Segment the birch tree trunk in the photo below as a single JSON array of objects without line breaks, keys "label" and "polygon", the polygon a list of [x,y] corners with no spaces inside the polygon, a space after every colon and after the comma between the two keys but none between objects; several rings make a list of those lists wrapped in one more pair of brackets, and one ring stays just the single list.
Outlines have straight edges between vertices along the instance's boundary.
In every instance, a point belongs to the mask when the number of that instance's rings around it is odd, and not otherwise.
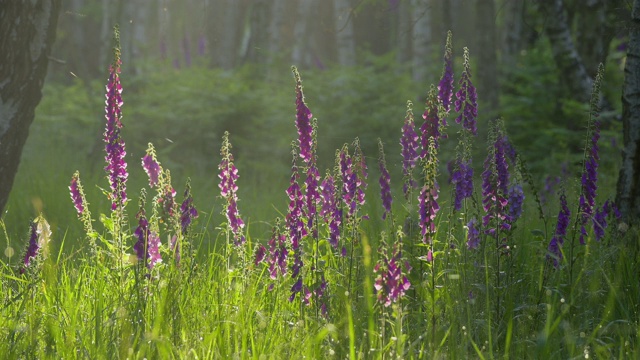
[{"label": "birch tree trunk", "polygon": [[353,9],[350,3],[350,0],[333,0],[336,37],[336,43],[338,58],[338,63],[343,66],[354,66],[356,63],[355,38],[354,34],[353,17]]},{"label": "birch tree trunk", "polygon": [[19,164],[23,147],[28,135],[30,125],[34,119],[35,109],[42,97],[41,89],[47,72],[48,58],[54,41],[61,0],[14,1],[4,0],[0,2],[0,198],[0,213],[2,213],[8,199]]},{"label": "birch tree trunk", "polygon": [[575,100],[585,103],[590,101],[593,79],[589,75],[577,51],[574,43],[571,34],[566,11],[562,0],[541,0],[540,4],[543,14],[546,18],[546,32],[551,44],[554,60],[562,76],[562,80],[567,86]]},{"label": "birch tree trunk", "polygon": [[430,16],[430,8],[428,0],[412,0],[412,22],[413,26],[412,49],[412,76],[414,81],[421,83],[425,81],[428,70],[428,65],[431,60],[431,48],[432,36]]},{"label": "birch tree trunk", "polygon": [[616,202],[624,220],[630,223],[637,223],[640,218],[640,0],[634,0],[633,4],[631,24],[624,72],[625,74],[622,97],[623,112],[622,116],[624,141],[622,153],[623,160],[618,181]]}]

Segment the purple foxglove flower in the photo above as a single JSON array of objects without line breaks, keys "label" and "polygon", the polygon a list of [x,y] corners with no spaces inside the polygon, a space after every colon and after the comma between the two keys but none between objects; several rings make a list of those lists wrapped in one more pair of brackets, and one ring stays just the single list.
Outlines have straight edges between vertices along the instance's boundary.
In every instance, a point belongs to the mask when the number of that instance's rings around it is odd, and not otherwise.
[{"label": "purple foxglove flower", "polygon": [[421,140],[422,150],[420,156],[422,158],[426,158],[428,149],[429,141],[430,138],[434,138],[435,145],[435,149],[438,149],[441,135],[440,127],[447,125],[444,119],[440,120],[438,99],[434,85],[430,89],[426,104],[426,108],[422,116],[424,121],[420,129],[421,131]]},{"label": "purple foxglove flower", "polygon": [[347,218],[352,218],[356,215],[358,207],[364,205],[365,201],[365,193],[367,185],[366,180],[368,175],[366,163],[359,144],[359,140],[354,141],[354,156],[350,156],[348,152],[348,146],[345,144],[339,154],[339,163],[343,186],[342,191],[342,197],[347,209]]},{"label": "purple foxglove flower", "polygon": [[403,161],[403,175],[405,179],[405,183],[402,190],[407,198],[409,195],[409,189],[415,188],[416,184],[413,178],[412,173],[413,169],[415,168],[418,157],[419,137],[415,130],[414,117],[412,107],[412,102],[408,100],[406,114],[404,124],[402,128],[402,135],[400,140],[401,148],[401,153]]},{"label": "purple foxglove flower", "polygon": [[406,275],[411,269],[410,265],[406,262],[403,263],[401,250],[399,244],[395,244],[392,249],[386,249],[386,244],[379,249],[380,258],[374,268],[374,273],[377,274],[374,285],[377,295],[378,301],[387,307],[401,299],[405,294],[411,285]]},{"label": "purple foxglove flower", "polygon": [[321,185],[321,190],[322,206],[320,215],[329,223],[329,241],[335,250],[338,248],[340,237],[340,226],[342,222],[342,210],[337,199],[337,190],[335,186],[333,177],[328,173],[327,173]]},{"label": "purple foxglove flower", "polygon": [[454,211],[459,211],[462,207],[462,201],[467,198],[470,198],[473,194],[473,170],[470,159],[465,161],[459,158],[455,159],[455,167],[451,177],[451,183],[455,185]]},{"label": "purple foxglove flower", "polygon": [[313,145],[313,130],[311,122],[312,114],[305,102],[304,97],[301,78],[297,68],[293,65],[292,70],[296,84],[295,90],[296,92],[296,125],[299,137],[298,139],[300,151],[299,150],[299,155],[305,163],[309,163],[313,155],[312,153]]},{"label": "purple foxglove flower", "polygon": [[265,260],[266,253],[266,249],[263,245],[259,245],[257,249],[256,250],[254,258],[254,265],[256,266]]},{"label": "purple foxglove flower", "polygon": [[241,233],[245,225],[240,216],[237,206],[237,193],[238,187],[236,183],[239,177],[238,171],[233,162],[233,156],[231,153],[231,144],[229,140],[229,133],[225,132],[223,136],[223,143],[221,149],[221,161],[218,167],[220,173],[218,176],[220,180],[219,187],[221,191],[221,196],[226,200],[225,213],[229,227],[234,237],[234,242],[236,246],[244,244],[247,238]]},{"label": "purple foxglove flower", "polygon": [[427,155],[429,154],[424,165],[425,181],[418,198],[419,202],[419,225],[421,229],[422,240],[424,244],[428,243],[431,244],[436,231],[436,225],[435,218],[440,208],[437,201],[439,194],[439,186],[436,180],[437,172],[437,152],[435,148],[435,140],[432,136],[429,140]]},{"label": "purple foxglove flower", "polygon": [[135,237],[139,240],[134,244],[134,250],[136,251],[137,257],[139,261],[146,261],[147,255],[148,239],[149,235],[148,221],[143,213],[139,218],[139,222],[138,226],[134,232]]},{"label": "purple foxglove flower", "polygon": [[456,123],[462,123],[463,128],[472,133],[474,136],[477,135],[476,121],[477,115],[477,95],[476,90],[471,81],[471,75],[468,49],[465,46],[464,51],[464,69],[459,81],[460,89],[456,92],[455,109],[456,113],[462,111],[456,119]]},{"label": "purple foxglove flower", "polygon": [[303,265],[301,254],[300,244],[303,237],[307,235],[306,227],[303,221],[305,206],[304,197],[298,183],[299,176],[297,164],[297,155],[294,147],[292,153],[293,157],[292,162],[292,174],[290,180],[290,185],[286,192],[290,201],[286,218],[286,225],[288,229],[292,249],[294,257],[292,265],[292,277],[297,277]]},{"label": "purple foxglove flower", "polygon": [[479,231],[477,222],[475,218],[473,218],[468,222],[467,226],[468,230],[467,237],[467,247],[470,249],[476,249],[479,247],[480,243],[480,231]]},{"label": "purple foxglove flower", "polygon": [[40,253],[42,259],[46,254],[46,248],[51,238],[52,233],[49,225],[42,215],[39,215],[30,225],[30,238],[28,247],[25,254],[24,262],[24,266],[19,270],[22,275]]},{"label": "purple foxglove flower", "polygon": [[595,215],[593,219],[594,232],[596,240],[599,241],[604,237],[606,228],[608,227],[607,219],[611,212],[616,213],[617,210],[615,206],[611,201],[607,200],[600,209],[596,209]]},{"label": "purple foxglove flower", "polygon": [[161,241],[158,233],[154,231],[150,231],[148,238],[147,250],[148,258],[148,265],[147,265],[150,270],[154,268],[156,264],[162,262],[161,253],[160,255],[159,248]]},{"label": "purple foxglove flower", "polygon": [[595,201],[597,190],[597,184],[598,168],[599,154],[598,141],[600,136],[599,131],[599,122],[595,121],[593,125],[593,129],[590,148],[588,156],[585,162],[584,169],[581,180],[582,180],[582,188],[580,198],[579,207],[581,215],[581,226],[580,243],[584,245],[586,243],[585,239],[587,234],[586,227],[587,222],[591,219],[594,214],[595,208]]},{"label": "purple foxglove flower", "polygon": [[525,196],[521,185],[517,184],[511,186],[508,193],[509,213],[509,217],[511,222],[515,222],[521,215],[522,211],[522,207]]},{"label": "purple foxglove flower", "polygon": [[386,219],[387,215],[391,213],[392,199],[390,184],[390,175],[386,167],[386,163],[383,145],[381,139],[378,139],[379,153],[379,163],[380,175],[379,182],[381,190],[381,197],[384,210],[382,217],[383,221]]},{"label": "purple foxglove flower", "polygon": [[84,212],[85,208],[85,202],[84,197],[82,193],[82,187],[80,183],[79,174],[77,171],[72,177],[71,183],[69,187],[70,192],[72,200],[77,212],[78,217],[81,217]]},{"label": "purple foxglove flower", "polygon": [[445,48],[443,71],[438,87],[438,99],[447,113],[449,112],[453,95],[454,83],[452,45],[452,32],[448,30]]},{"label": "purple foxglove flower", "polygon": [[149,178],[149,187],[153,188],[158,185],[160,177],[162,173],[162,169],[159,163],[156,158],[155,150],[152,144],[150,142],[147,149],[146,154],[142,159],[142,166]]},{"label": "purple foxglove flower", "polygon": [[567,205],[566,195],[563,192],[560,196],[560,204],[561,208],[558,215],[558,219],[554,236],[552,238],[548,246],[548,252],[546,256],[548,260],[552,261],[555,268],[559,267],[560,262],[563,258],[561,250],[570,220],[571,212]]},{"label": "purple foxglove flower", "polygon": [[126,183],[128,178],[127,165],[125,161],[125,144],[120,135],[122,124],[122,113],[121,108],[123,104],[121,95],[122,89],[119,76],[121,63],[120,56],[119,34],[116,27],[115,32],[116,45],[114,49],[114,61],[109,70],[110,74],[108,83],[106,87],[105,116],[107,121],[104,136],[106,154],[105,158],[107,165],[104,170],[107,172],[112,192],[109,196],[112,203],[112,210],[116,210],[119,206],[124,207],[127,201],[126,190]]},{"label": "purple foxglove flower", "polygon": [[433,183],[433,186],[429,187],[425,185],[422,189],[419,195],[419,212],[420,220],[419,225],[421,229],[421,234],[423,243],[431,243],[436,231],[436,224],[435,220],[437,213],[440,209],[437,201],[439,194],[439,187],[437,183]]},{"label": "purple foxglove flower", "polygon": [[[482,174],[483,183],[482,184],[483,208],[486,214],[483,218],[483,225],[487,234],[494,235],[497,229],[509,230],[511,228],[506,210],[508,205],[507,193],[507,189],[509,178],[508,168],[504,154],[504,143],[502,134],[498,134],[491,147],[484,162],[484,170]],[[495,226],[490,225],[492,219],[496,221]]]},{"label": "purple foxglove flower", "polygon": [[307,175],[305,183],[305,188],[306,206],[308,221],[308,227],[310,231],[316,232],[313,228],[313,222],[317,214],[317,205],[320,200],[320,195],[318,191],[318,183],[321,178],[317,168],[313,160],[311,164],[307,170]]},{"label": "purple foxglove flower", "polygon": [[38,254],[40,247],[38,243],[37,222],[33,221],[30,225],[30,238],[29,243],[24,259],[24,265],[22,269],[21,268],[21,273],[24,273],[25,269],[31,265],[31,261],[35,259]]},{"label": "purple foxglove flower", "polygon": [[276,225],[273,229],[272,235],[268,243],[269,247],[266,261],[268,265],[270,277],[273,280],[277,279],[278,273],[282,276],[286,275],[288,251],[286,244],[286,236],[280,233],[280,222],[278,218]]},{"label": "purple foxglove flower", "polygon": [[193,220],[193,219],[198,218],[198,212],[193,203],[193,197],[190,191],[191,190],[190,181],[188,179],[184,195],[184,199],[182,203],[180,208],[181,230],[183,235],[186,235],[189,227]]},{"label": "purple foxglove flower", "polygon": [[302,291],[303,285],[302,281],[302,277],[298,277],[297,281],[294,284],[290,290],[291,294],[289,298],[289,301],[292,302],[294,301],[297,294],[298,293]]}]

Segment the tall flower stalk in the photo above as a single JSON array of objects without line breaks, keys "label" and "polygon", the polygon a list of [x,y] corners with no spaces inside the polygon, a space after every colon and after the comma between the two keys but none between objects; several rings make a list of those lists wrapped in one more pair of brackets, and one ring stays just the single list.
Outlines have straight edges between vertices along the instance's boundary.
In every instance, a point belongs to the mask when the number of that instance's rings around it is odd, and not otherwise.
[{"label": "tall flower stalk", "polygon": [[547,259],[552,262],[552,263],[555,268],[559,268],[561,262],[563,258],[563,253],[562,248],[570,220],[571,212],[567,204],[567,200],[563,191],[560,195],[560,206],[555,233],[548,246]]},{"label": "tall flower stalk", "polygon": [[85,196],[84,189],[81,183],[79,170],[73,174],[69,187],[71,198],[77,213],[78,218],[82,221],[85,233],[89,239],[91,252],[95,255],[98,250],[96,242],[98,235],[94,230],[92,224],[91,214],[88,208],[88,203]]},{"label": "tall flower stalk", "polygon": [[403,187],[403,192],[406,200],[411,198],[411,194],[416,185],[413,174],[419,155],[418,151],[420,143],[419,142],[419,136],[416,132],[415,127],[413,111],[413,104],[411,101],[407,101],[407,108],[403,127],[400,142],[403,168],[402,169],[404,182]]},{"label": "tall flower stalk", "polygon": [[112,211],[118,210],[122,211],[127,202],[126,187],[126,183],[128,178],[127,165],[125,158],[126,153],[125,144],[120,135],[123,126],[122,121],[122,87],[120,82],[121,60],[119,33],[117,25],[114,29],[115,44],[114,51],[114,61],[110,66],[108,83],[106,87],[106,96],[105,117],[107,121],[104,136],[105,148],[106,154],[105,158],[107,165],[104,170],[107,172],[111,190],[109,197],[112,203]]},{"label": "tall flower stalk", "polygon": [[244,222],[240,216],[237,204],[238,199],[237,194],[238,189],[237,182],[239,177],[237,169],[233,161],[233,156],[231,152],[232,145],[229,140],[229,133],[225,132],[223,136],[223,141],[221,149],[221,161],[218,167],[220,171],[218,176],[220,180],[218,187],[220,188],[222,198],[225,200],[223,212],[226,217],[229,230],[233,236],[234,244],[239,247],[245,243],[246,239],[243,233]]},{"label": "tall flower stalk", "polygon": [[382,141],[379,137],[378,142],[379,156],[378,161],[379,165],[380,175],[379,181],[383,208],[384,211],[382,216],[382,220],[385,220],[390,213],[391,215],[391,208],[393,199],[391,194],[390,181],[391,183],[390,175],[387,169],[384,148]]},{"label": "tall flower stalk", "polygon": [[448,31],[446,40],[444,57],[443,58],[444,62],[442,75],[438,87],[438,99],[447,114],[450,110],[454,87],[453,59],[452,46],[452,32]]},{"label": "tall flower stalk", "polygon": [[456,94],[455,107],[455,111],[460,113],[456,119],[456,123],[461,124],[466,130],[470,131],[473,135],[477,135],[477,128],[476,124],[477,112],[477,95],[476,90],[471,80],[471,74],[468,48],[465,47],[463,55],[464,60],[463,67],[463,72],[459,81],[460,88]]},{"label": "tall flower stalk", "polygon": [[50,241],[52,233],[49,224],[41,214],[30,224],[29,241],[24,257],[23,266],[20,270],[21,275],[29,269],[36,269],[33,271],[37,271],[39,267],[37,264],[41,263],[46,258],[48,250],[48,245]]}]

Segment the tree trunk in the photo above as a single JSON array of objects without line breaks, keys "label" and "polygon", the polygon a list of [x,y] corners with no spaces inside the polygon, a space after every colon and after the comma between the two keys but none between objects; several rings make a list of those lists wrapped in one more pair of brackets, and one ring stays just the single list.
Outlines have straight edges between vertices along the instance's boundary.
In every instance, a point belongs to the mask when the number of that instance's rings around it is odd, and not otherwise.
[{"label": "tree trunk", "polygon": [[510,0],[505,3],[504,18],[504,27],[502,39],[503,43],[502,50],[501,64],[505,66],[508,69],[512,69],[516,64],[516,60],[523,47],[523,34],[524,0]]},{"label": "tree trunk", "polygon": [[336,43],[338,58],[338,63],[343,66],[354,66],[356,63],[355,41],[353,21],[353,9],[350,3],[350,0],[333,0],[336,37]]},{"label": "tree trunk", "polygon": [[224,12],[217,14],[222,17],[222,28],[219,28],[220,43],[220,47],[217,52],[218,56],[217,63],[223,68],[229,70],[233,68],[237,63],[238,53],[240,38],[240,30],[244,22],[241,6],[243,2],[236,0],[225,0],[223,5],[216,7],[217,8],[222,8]]},{"label": "tree trunk", "polygon": [[487,107],[485,113],[491,114],[498,109],[499,103],[499,88],[497,64],[496,31],[495,21],[496,17],[494,0],[477,0],[476,9],[477,28],[483,30],[477,32],[477,44],[478,64],[477,68],[478,88],[478,92],[485,103]]},{"label": "tree trunk", "polygon": [[280,53],[282,49],[281,39],[282,29],[284,25],[286,6],[286,0],[274,0],[271,9],[271,16],[270,16],[268,49],[269,63],[283,59]]},{"label": "tree trunk", "polygon": [[48,58],[54,41],[61,0],[13,1],[4,0],[0,6],[0,214],[5,207],[19,165],[22,149],[27,138],[30,125],[34,119],[35,109],[42,97],[41,89],[47,72]]},{"label": "tree trunk", "polygon": [[411,52],[411,41],[412,37],[411,24],[411,8],[406,1],[399,1],[394,11],[396,26],[395,36],[392,40],[392,44],[396,44],[396,58],[398,63],[403,65],[409,63]]},{"label": "tree trunk", "polygon": [[591,95],[593,79],[589,75],[577,51],[572,38],[566,12],[562,0],[541,0],[540,4],[543,14],[546,18],[546,33],[550,41],[554,60],[562,77],[562,81],[565,83],[575,100],[585,103],[589,102]]},{"label": "tree trunk", "polygon": [[634,0],[632,11],[632,21],[629,38],[624,72],[625,74],[622,97],[623,112],[622,116],[624,141],[622,153],[623,160],[617,186],[617,197],[616,202],[624,220],[630,223],[637,223],[640,218],[640,0]]},{"label": "tree trunk", "polygon": [[578,52],[583,61],[588,74],[593,78],[595,78],[600,63],[605,63],[609,52],[609,46],[615,34],[616,14],[616,10],[623,5],[620,0],[588,0],[577,6],[576,43],[578,47]]},{"label": "tree trunk", "polygon": [[431,48],[432,36],[430,16],[431,9],[427,0],[412,0],[412,11],[411,22],[413,25],[412,48],[412,76],[414,81],[421,83],[425,81],[428,70],[428,66],[431,61]]},{"label": "tree trunk", "polygon": [[308,53],[309,53],[310,30],[308,31],[310,23],[313,0],[300,0],[298,4],[296,21],[294,25],[294,41],[291,58],[292,60],[292,64],[301,68],[308,66],[311,62],[311,58]]}]

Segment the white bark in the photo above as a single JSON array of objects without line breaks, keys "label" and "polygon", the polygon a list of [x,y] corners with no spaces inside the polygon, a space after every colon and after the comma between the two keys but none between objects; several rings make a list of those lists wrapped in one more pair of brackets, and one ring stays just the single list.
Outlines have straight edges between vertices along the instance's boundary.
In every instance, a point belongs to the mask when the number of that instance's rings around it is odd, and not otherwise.
[{"label": "white bark", "polygon": [[343,66],[354,66],[356,62],[355,39],[353,21],[353,9],[350,0],[333,0],[334,9],[334,13],[336,37],[336,43],[338,58],[338,63]]}]

